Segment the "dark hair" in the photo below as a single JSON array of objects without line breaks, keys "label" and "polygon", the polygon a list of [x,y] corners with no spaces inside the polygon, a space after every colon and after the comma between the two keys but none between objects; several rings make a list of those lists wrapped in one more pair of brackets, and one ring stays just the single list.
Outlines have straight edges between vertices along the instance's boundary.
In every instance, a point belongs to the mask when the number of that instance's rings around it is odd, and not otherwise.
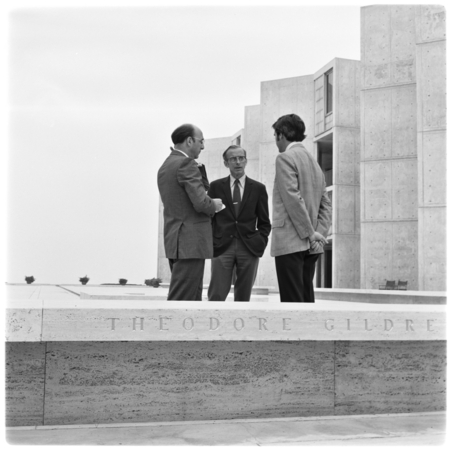
[{"label": "dark hair", "polygon": [[188,137],[193,137],[194,133],[195,133],[194,126],[191,124],[183,124],[174,130],[171,136],[172,141],[174,145],[183,143]]},{"label": "dark hair", "polygon": [[246,156],[246,150],[239,146],[233,144],[228,147],[223,154],[223,160],[226,161],[227,161],[226,155],[229,150],[236,149],[242,149],[244,152],[245,158]]},{"label": "dark hair", "polygon": [[298,115],[294,114],[289,114],[280,117],[272,126],[278,136],[283,135],[288,141],[293,142],[301,142],[306,138],[305,131],[306,127],[302,119]]}]

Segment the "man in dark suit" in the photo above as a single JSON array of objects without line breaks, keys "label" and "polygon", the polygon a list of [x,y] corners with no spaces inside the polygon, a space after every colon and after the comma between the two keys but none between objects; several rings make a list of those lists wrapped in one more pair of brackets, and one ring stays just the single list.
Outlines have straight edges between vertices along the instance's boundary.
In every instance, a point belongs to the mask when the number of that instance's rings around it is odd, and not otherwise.
[{"label": "man in dark suit", "polygon": [[230,176],[212,182],[208,194],[212,197],[221,199],[226,208],[215,215],[212,222],[213,230],[214,257],[211,264],[211,280],[208,292],[208,300],[213,301],[224,301],[230,291],[234,267],[236,271],[236,279],[234,287],[234,301],[249,301],[252,287],[256,277],[259,261],[266,247],[271,228],[268,210],[268,195],[264,185],[247,177],[244,172],[247,162],[245,150],[238,146],[232,144],[223,154],[224,164],[230,171]]},{"label": "man in dark suit", "polygon": [[168,300],[201,300],[205,259],[212,258],[213,254],[211,223],[211,217],[223,207],[220,199],[212,199],[207,195],[201,173],[196,161],[204,147],[204,140],[202,131],[196,126],[187,123],[177,128],[172,134],[173,147],[170,154],[158,171],[158,187],[164,208],[164,246],[172,274],[168,296]]}]

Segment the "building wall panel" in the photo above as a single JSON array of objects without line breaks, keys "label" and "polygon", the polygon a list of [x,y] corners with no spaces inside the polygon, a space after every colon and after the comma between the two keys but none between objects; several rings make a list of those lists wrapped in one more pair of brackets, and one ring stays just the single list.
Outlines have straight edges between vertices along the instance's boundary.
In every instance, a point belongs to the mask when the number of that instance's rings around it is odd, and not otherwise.
[{"label": "building wall panel", "polygon": [[419,264],[420,268],[419,283],[419,289],[427,291],[446,291],[446,285],[447,274],[446,265],[446,207],[431,207],[429,208],[419,208],[419,237],[420,241],[419,250]]},{"label": "building wall panel", "polygon": [[359,100],[359,88],[360,84],[357,75],[356,68],[359,62],[344,60],[340,59],[336,59],[335,78],[336,82],[335,89],[335,105],[334,109],[335,115],[335,126],[352,127],[358,126],[359,118],[357,121],[355,106]]},{"label": "building wall panel", "polygon": [[409,222],[394,222],[392,225],[392,270],[389,279],[396,280],[408,281],[408,290],[417,290],[418,288],[418,223],[417,221],[411,221]]},{"label": "building wall panel", "polygon": [[333,138],[334,149],[333,147],[335,167],[334,169],[335,175],[335,184],[359,184],[359,148],[360,142],[359,133],[359,129],[354,128],[336,127],[334,131]]},{"label": "building wall panel", "polygon": [[418,84],[419,94],[421,108],[419,108],[419,131],[442,129],[446,127],[446,97],[445,93],[446,79],[446,45],[445,41],[441,41],[430,44],[420,45],[417,48],[418,69],[420,74],[420,81]]},{"label": "building wall panel", "polygon": [[392,102],[392,132],[391,136],[392,148],[392,157],[402,157],[406,156],[417,155],[417,115],[416,88],[414,84],[406,86],[391,88]]},{"label": "building wall panel", "polygon": [[364,207],[364,220],[390,220],[392,217],[392,201],[391,194],[392,186],[391,161],[385,161],[383,162],[370,163],[365,164]]},{"label": "building wall panel", "polygon": [[261,131],[261,141],[264,142],[273,141],[273,133],[272,124],[278,119],[280,107],[279,102],[279,95],[276,82],[273,81],[261,82],[261,118],[262,122]]},{"label": "building wall panel", "polygon": [[365,91],[363,93],[364,122],[363,149],[362,160],[378,159],[383,158],[389,158],[391,155],[392,111],[391,104],[391,93],[389,89]]},{"label": "building wall panel", "polygon": [[420,133],[419,136],[422,146],[421,150],[422,156],[422,178],[423,182],[422,189],[423,194],[421,203],[423,206],[436,205],[442,205],[446,204],[446,136],[445,132],[430,132],[428,133]]},{"label": "building wall panel", "polygon": [[[384,64],[388,62],[387,55],[387,51],[390,45],[390,15],[389,6],[383,5],[372,6],[361,8],[361,34],[363,38],[361,45],[362,57],[364,61],[365,65],[371,66]],[[363,88],[368,87],[365,84]]]},{"label": "building wall panel", "polygon": [[405,219],[417,219],[418,200],[417,169],[417,159],[407,159],[403,160],[392,160],[392,217],[394,220]]},{"label": "building wall panel", "polygon": [[360,286],[360,237],[357,235],[335,235],[333,239],[333,287],[336,288],[358,289]]},{"label": "building wall panel", "polygon": [[334,194],[339,201],[336,202],[337,211],[335,212],[336,224],[336,234],[351,234],[355,233],[355,202],[356,190],[355,186],[339,185],[334,185]]},{"label": "building wall panel", "polygon": [[446,14],[444,6],[435,4],[437,5],[424,5],[416,6],[416,15],[417,43],[429,42],[439,40],[446,40]]},{"label": "building wall panel", "polygon": [[261,110],[260,105],[254,105],[245,107],[245,118],[244,120],[245,124],[243,136],[243,139],[241,143],[242,147],[246,150],[247,154],[247,159],[252,159],[259,160],[259,143],[261,136],[261,118],[260,120]]},{"label": "building wall panel", "polygon": [[392,223],[388,222],[363,222],[361,225],[361,289],[378,289],[379,285],[384,284],[385,280],[390,278],[392,271]]}]

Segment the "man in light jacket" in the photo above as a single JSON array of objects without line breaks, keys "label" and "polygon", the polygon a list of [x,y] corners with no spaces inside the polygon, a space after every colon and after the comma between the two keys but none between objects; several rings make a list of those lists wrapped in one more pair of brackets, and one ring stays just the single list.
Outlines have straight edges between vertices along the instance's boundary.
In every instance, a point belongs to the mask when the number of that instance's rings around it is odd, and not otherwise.
[{"label": "man in light jacket", "polygon": [[314,302],[313,280],[316,262],[323,250],[323,245],[327,242],[326,237],[331,224],[331,203],[327,195],[324,175],[318,163],[301,143],[305,137],[305,124],[298,115],[290,114],[281,117],[273,124],[275,140],[280,153],[276,159],[276,170],[273,194],[273,208],[271,254],[275,259],[281,302]]}]

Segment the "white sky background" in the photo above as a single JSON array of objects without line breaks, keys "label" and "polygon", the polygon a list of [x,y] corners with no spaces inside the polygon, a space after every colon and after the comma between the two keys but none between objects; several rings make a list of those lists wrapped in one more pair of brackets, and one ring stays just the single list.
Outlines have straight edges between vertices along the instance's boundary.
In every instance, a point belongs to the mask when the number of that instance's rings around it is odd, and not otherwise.
[{"label": "white sky background", "polygon": [[11,10],[9,17],[8,60],[9,76],[8,99],[10,107],[7,195],[8,203],[8,245],[7,282],[24,282],[25,275],[33,275],[38,283],[77,283],[80,276],[89,275],[91,284],[116,283],[121,276],[130,283],[140,283],[157,275],[158,210],[157,170],[169,153],[171,131],[182,123],[190,122],[200,126],[206,138],[230,136],[244,126],[244,106],[259,104],[261,81],[313,74],[335,57],[360,59],[360,6],[343,6],[177,7],[103,8],[40,8]]}]

